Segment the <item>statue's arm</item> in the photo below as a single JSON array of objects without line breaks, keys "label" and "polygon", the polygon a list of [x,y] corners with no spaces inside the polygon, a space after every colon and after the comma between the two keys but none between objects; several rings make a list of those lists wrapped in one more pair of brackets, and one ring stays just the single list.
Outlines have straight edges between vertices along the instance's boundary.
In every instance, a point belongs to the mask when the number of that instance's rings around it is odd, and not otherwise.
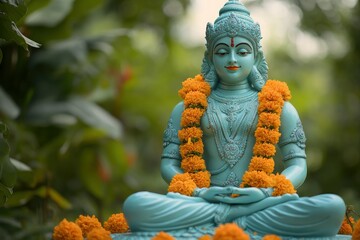
[{"label": "statue's arm", "polygon": [[280,149],[282,155],[282,159],[285,167],[282,173],[284,175],[292,182],[295,188],[298,188],[305,180],[307,173],[307,169],[305,149],[305,142],[306,140],[302,125],[298,114],[296,110],[292,104],[288,102],[285,102],[282,113],[281,118],[281,125],[280,129],[281,135],[278,145]]},{"label": "statue's arm", "polygon": [[169,185],[173,177],[173,176],[179,173],[183,173],[183,170],[181,168],[181,158],[179,150],[180,142],[178,138],[178,132],[180,129],[180,125],[181,115],[184,109],[183,102],[176,105],[172,113],[168,123],[167,127],[164,132],[163,143],[163,151],[161,159],[161,173],[164,180],[165,180]]}]

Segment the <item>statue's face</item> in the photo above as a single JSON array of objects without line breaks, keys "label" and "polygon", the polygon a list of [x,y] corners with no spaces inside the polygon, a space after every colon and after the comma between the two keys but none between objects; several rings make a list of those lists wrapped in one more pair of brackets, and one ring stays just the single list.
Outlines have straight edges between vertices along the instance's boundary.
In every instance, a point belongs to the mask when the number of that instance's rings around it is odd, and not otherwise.
[{"label": "statue's face", "polygon": [[251,44],[247,39],[240,37],[236,37],[232,38],[228,37],[224,37],[215,42],[214,49],[212,58],[215,69],[219,77],[221,82],[230,85],[235,85],[246,80],[250,73],[255,62],[254,54],[254,50]]}]

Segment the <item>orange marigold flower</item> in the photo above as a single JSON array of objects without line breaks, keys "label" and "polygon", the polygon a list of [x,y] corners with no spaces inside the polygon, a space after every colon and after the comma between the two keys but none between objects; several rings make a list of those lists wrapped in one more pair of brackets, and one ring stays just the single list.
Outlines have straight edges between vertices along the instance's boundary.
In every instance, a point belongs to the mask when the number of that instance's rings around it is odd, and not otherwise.
[{"label": "orange marigold flower", "polygon": [[205,94],[199,91],[192,91],[188,93],[187,93],[184,100],[184,104],[186,108],[195,108],[193,107],[205,108],[208,106],[207,99]]},{"label": "orange marigold flower", "polygon": [[261,101],[259,102],[258,111],[259,114],[263,112],[275,113],[280,115],[282,110],[282,108],[284,104],[283,100],[279,101]]},{"label": "orange marigold flower", "polygon": [[194,143],[192,143],[192,142],[180,145],[180,148],[179,148],[182,158],[184,158],[196,155],[198,156],[202,155],[204,150],[203,151],[204,147],[202,140],[200,138],[200,140]]},{"label": "orange marigold flower", "polygon": [[279,129],[281,123],[279,114],[274,113],[262,112],[259,114],[258,127],[263,127],[272,129],[277,130]]},{"label": "orange marigold flower", "polygon": [[265,235],[262,239],[263,240],[281,240],[282,238],[276,235],[272,234],[267,234],[269,235]]},{"label": "orange marigold flower", "polygon": [[203,135],[203,131],[200,128],[196,127],[190,127],[188,128],[184,128],[178,131],[178,136],[181,142],[184,143],[188,142],[189,141],[189,137],[193,143],[195,139],[196,140],[201,139]]},{"label": "orange marigold flower", "polygon": [[352,240],[360,240],[360,219],[359,219],[356,224],[354,228],[354,230],[352,236]]},{"label": "orange marigold flower", "polygon": [[194,77],[196,78],[189,78],[182,82],[182,87],[178,92],[180,96],[184,99],[187,93],[191,92],[192,91],[199,91],[203,93],[207,96],[209,96],[211,91],[211,87],[210,86],[201,75],[198,75]]},{"label": "orange marigold flower", "polygon": [[248,170],[251,171],[263,171],[268,174],[272,173],[274,170],[275,163],[273,159],[272,158],[254,157],[253,157],[250,162]]},{"label": "orange marigold flower", "polygon": [[194,173],[190,173],[190,175],[197,187],[202,188],[206,188],[210,187],[210,179],[211,175],[209,171],[201,171]]},{"label": "orange marigold flower", "polygon": [[79,226],[76,224],[72,222],[70,222],[65,219],[64,219],[54,228],[53,235],[53,240],[83,240],[82,232]]},{"label": "orange marigold flower", "polygon": [[203,109],[195,108],[186,108],[183,112],[181,117],[181,121],[180,123],[182,127],[189,127],[196,126],[200,126],[200,120],[204,113],[204,111]]},{"label": "orange marigold flower", "polygon": [[265,143],[256,142],[253,148],[253,152],[254,156],[257,156],[270,157],[274,156],[276,152],[276,148],[273,144]]},{"label": "orange marigold flower", "polygon": [[258,97],[259,101],[283,101],[283,99],[281,93],[277,92],[272,89],[267,88],[263,88],[261,92],[259,92]]},{"label": "orange marigold flower", "polygon": [[183,173],[181,174],[177,174],[172,178],[172,182],[182,182],[190,180],[192,180],[192,179],[189,173]]},{"label": "orange marigold flower", "polygon": [[174,192],[189,196],[193,196],[192,195],[197,186],[196,185],[192,179],[189,173],[185,173],[183,174],[178,174],[173,177],[168,188],[168,192]]},{"label": "orange marigold flower", "polygon": [[352,235],[353,231],[351,224],[355,223],[354,222],[354,220],[351,216],[349,220],[347,217],[344,217],[343,221],[338,233],[341,234],[348,235]]},{"label": "orange marigold flower", "polygon": [[84,239],[85,238],[89,232],[95,228],[102,228],[102,226],[98,219],[93,215],[91,216],[85,216],[81,215],[76,219],[75,223],[81,228]]},{"label": "orange marigold flower", "polygon": [[209,235],[206,235],[202,236],[199,238],[197,239],[200,240],[212,240],[212,237]]},{"label": "orange marigold flower", "polygon": [[111,233],[103,228],[96,228],[92,230],[87,234],[87,240],[112,240]]},{"label": "orange marigold flower", "polygon": [[275,130],[273,130],[261,127],[258,127],[255,132],[255,135],[256,141],[260,142],[264,142],[273,144],[277,144],[281,135],[281,133]]},{"label": "orange marigold flower", "polygon": [[250,187],[265,188],[272,187],[273,185],[273,181],[271,177],[264,172],[262,171],[246,171],[243,176],[241,185],[239,186],[242,187]]},{"label": "orange marigold flower", "polygon": [[286,83],[276,80],[268,80],[264,86],[264,88],[269,88],[273,89],[273,91],[279,92],[282,96],[282,98],[286,101],[290,100],[291,98],[291,93]]},{"label": "orange marigold flower", "polygon": [[176,239],[169,234],[165,232],[162,231],[160,232],[155,236],[151,239],[154,240],[174,240]]},{"label": "orange marigold flower", "polygon": [[117,214],[113,214],[109,217],[107,221],[104,222],[104,228],[112,233],[125,233],[129,231],[129,227],[125,217],[123,213],[119,213]]},{"label": "orange marigold flower", "polygon": [[187,157],[181,160],[181,168],[186,172],[193,172],[202,171],[206,169],[205,160],[200,157],[201,156],[190,156],[192,157]]},{"label": "orange marigold flower", "polygon": [[274,182],[274,190],[272,194],[274,196],[280,196],[284,194],[292,194],[296,193],[296,191],[293,186],[293,185],[290,180],[285,177],[286,176],[279,174],[275,174],[277,175],[272,174],[271,176]]},{"label": "orange marigold flower", "polygon": [[228,223],[226,224],[220,225],[215,231],[215,233],[213,239],[214,240],[225,240],[223,239],[230,240],[250,240],[250,239],[249,235],[244,232],[239,226],[234,223]]}]

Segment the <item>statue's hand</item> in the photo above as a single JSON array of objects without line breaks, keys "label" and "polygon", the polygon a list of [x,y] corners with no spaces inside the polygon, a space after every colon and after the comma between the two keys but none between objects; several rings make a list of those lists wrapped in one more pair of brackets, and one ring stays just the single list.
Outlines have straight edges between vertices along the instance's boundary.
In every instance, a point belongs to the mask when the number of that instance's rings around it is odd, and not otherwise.
[{"label": "statue's hand", "polygon": [[269,196],[269,191],[271,191],[271,189],[262,189],[253,187],[245,188],[241,188],[233,187],[232,192],[233,194],[230,196],[223,196],[223,199],[220,201],[222,202],[230,204],[248,204],[252,203],[257,202],[264,199]]},{"label": "statue's hand", "polygon": [[209,202],[212,202],[217,203],[222,202],[221,200],[223,196],[230,196],[232,193],[234,187],[211,187],[209,188],[204,188],[196,189],[195,192],[195,196],[202,198]]},{"label": "statue's hand", "polygon": [[220,202],[230,204],[247,204],[257,202],[269,196],[266,192],[266,189],[252,188],[240,188],[234,187],[228,186],[230,187],[213,187],[207,188],[197,189],[195,195],[204,199],[210,202],[214,202],[218,203]]}]

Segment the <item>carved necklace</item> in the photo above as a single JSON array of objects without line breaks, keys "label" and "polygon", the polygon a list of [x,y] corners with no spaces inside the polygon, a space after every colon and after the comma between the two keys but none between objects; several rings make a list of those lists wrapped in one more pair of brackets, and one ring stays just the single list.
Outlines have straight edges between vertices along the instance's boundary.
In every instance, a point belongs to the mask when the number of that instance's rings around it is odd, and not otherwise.
[{"label": "carved necklace", "polygon": [[[273,175],[274,166],[275,146],[279,140],[280,134],[279,130],[281,113],[284,102],[291,98],[290,92],[285,82],[272,80],[268,80],[261,91],[258,95],[258,114],[259,118],[255,134],[256,141],[253,150],[253,157],[250,162],[248,170],[244,173],[240,187],[251,187],[266,188],[271,187],[274,189],[273,196],[278,196],[283,194],[296,192],[291,182],[284,176],[280,174]],[[205,161],[202,157],[204,149],[202,138],[203,133],[200,127],[200,121],[208,106],[208,100],[211,102],[210,94],[211,90],[210,86],[201,75],[196,75],[195,78],[189,78],[182,83],[183,88],[179,90],[179,94],[184,100],[184,104],[185,108],[182,114],[181,121],[181,129],[178,133],[181,144],[179,148],[182,159],[181,164],[184,173],[175,175],[170,183],[168,190],[170,192],[177,192],[186,195],[191,196],[196,188],[206,188],[210,186],[210,173],[206,169]],[[229,148],[228,151],[236,150],[230,154],[224,153],[225,149],[218,151],[227,156],[223,159],[233,166],[236,162],[232,155],[241,156],[243,146],[234,146],[238,143],[229,136],[236,136],[230,133],[225,137],[225,147]],[[227,121],[232,128],[231,132],[234,132],[233,119],[235,117],[230,114]],[[220,110],[227,112],[229,108],[220,106]],[[223,147],[219,138],[218,149]],[[239,113],[247,109],[238,109]]]},{"label": "carved necklace", "polygon": [[[209,106],[206,113],[213,131],[216,131],[214,135],[217,148],[220,155],[221,159],[229,164],[231,168],[241,159],[245,151],[249,135],[251,131],[251,127],[244,127],[244,123],[252,123],[248,125],[252,127],[256,117],[257,99],[255,94],[237,99],[226,99],[215,94],[212,94],[208,99]],[[225,115],[225,121],[221,115]]]}]

